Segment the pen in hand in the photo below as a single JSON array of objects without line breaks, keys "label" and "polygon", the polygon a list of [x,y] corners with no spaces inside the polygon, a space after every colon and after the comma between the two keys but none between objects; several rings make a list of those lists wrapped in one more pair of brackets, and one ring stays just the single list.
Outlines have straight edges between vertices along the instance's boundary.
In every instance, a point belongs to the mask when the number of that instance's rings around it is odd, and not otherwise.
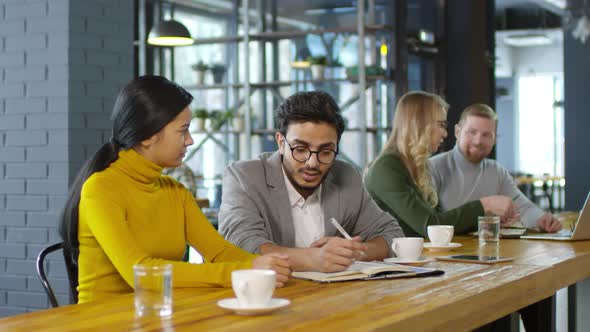
[{"label": "pen in hand", "polygon": [[[335,218],[331,218],[330,221],[337,230],[348,240],[352,240],[351,236],[345,231]],[[360,251],[359,254],[360,252],[361,257],[366,257],[366,255],[364,251]]]},{"label": "pen in hand", "polygon": [[350,240],[352,239],[350,235],[346,232],[338,222],[336,219],[332,218],[331,217],[330,221],[333,225],[346,239]]},{"label": "pen in hand", "polygon": [[[513,220],[502,220],[502,224],[505,226],[507,226],[511,225],[516,221],[518,220],[517,217],[513,216],[513,217],[509,218]],[[518,199],[520,194],[518,193],[512,198],[512,202],[514,202]],[[514,213],[519,216],[517,212]]]}]

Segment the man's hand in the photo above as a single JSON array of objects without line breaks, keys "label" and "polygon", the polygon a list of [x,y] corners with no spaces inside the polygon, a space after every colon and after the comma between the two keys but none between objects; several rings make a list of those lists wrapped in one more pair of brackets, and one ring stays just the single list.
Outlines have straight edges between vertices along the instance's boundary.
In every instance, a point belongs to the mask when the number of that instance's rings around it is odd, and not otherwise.
[{"label": "man's hand", "polygon": [[511,198],[506,196],[495,195],[481,198],[480,200],[486,213],[490,213],[501,217],[502,226],[506,226],[510,225],[520,218],[520,216],[515,207]]},{"label": "man's hand", "polygon": [[562,227],[561,223],[551,214],[549,213],[545,213],[537,220],[537,224],[540,229],[550,233],[553,233],[559,231]]},{"label": "man's hand", "polygon": [[288,255],[277,253],[271,253],[264,255],[260,256],[254,259],[252,268],[257,269],[268,269],[276,271],[276,287],[283,287],[288,280],[291,273],[291,264]]},{"label": "man's hand", "polygon": [[312,259],[314,270],[322,272],[337,272],[345,269],[352,264],[354,260],[362,258],[367,248],[361,241],[360,237],[356,236],[349,240],[337,237],[324,237],[312,243],[310,247],[318,249],[312,253]]},{"label": "man's hand", "polygon": [[509,227],[515,223],[516,222],[520,220],[520,214],[518,213],[516,213],[511,216],[509,216],[501,217],[501,226],[504,227]]}]

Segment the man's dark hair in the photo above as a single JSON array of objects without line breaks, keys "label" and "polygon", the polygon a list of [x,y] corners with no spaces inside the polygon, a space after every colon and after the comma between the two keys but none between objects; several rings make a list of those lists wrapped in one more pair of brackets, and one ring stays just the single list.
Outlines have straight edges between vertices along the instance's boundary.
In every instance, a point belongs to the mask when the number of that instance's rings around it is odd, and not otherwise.
[{"label": "man's dark hair", "polygon": [[340,112],[340,109],[334,99],[328,93],[321,91],[313,91],[309,92],[298,92],[287,98],[275,111],[275,119],[278,130],[284,136],[286,136],[288,126],[292,123],[314,122],[315,123],[324,122],[330,124],[336,129],[339,141],[344,130],[345,124],[344,120]]}]

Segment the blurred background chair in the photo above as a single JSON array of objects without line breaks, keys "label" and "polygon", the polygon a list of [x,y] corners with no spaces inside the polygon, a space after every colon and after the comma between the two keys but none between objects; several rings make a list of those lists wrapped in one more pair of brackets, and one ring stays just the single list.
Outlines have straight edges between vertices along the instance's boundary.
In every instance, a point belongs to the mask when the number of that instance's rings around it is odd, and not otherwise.
[{"label": "blurred background chair", "polygon": [[70,289],[70,303],[77,303],[78,299],[77,287],[78,285],[78,268],[65,252],[63,241],[49,246],[42,250],[38,255],[36,265],[38,275],[52,307],[58,307],[59,305],[56,297],[46,275],[44,262],[47,255],[56,251],[62,250],[65,262]]},{"label": "blurred background chair", "polygon": [[553,176],[548,174],[544,174],[536,177],[531,174],[519,173],[512,174],[513,175],[517,185],[524,195],[541,208],[552,213],[563,211],[564,207],[565,178],[562,176]]}]

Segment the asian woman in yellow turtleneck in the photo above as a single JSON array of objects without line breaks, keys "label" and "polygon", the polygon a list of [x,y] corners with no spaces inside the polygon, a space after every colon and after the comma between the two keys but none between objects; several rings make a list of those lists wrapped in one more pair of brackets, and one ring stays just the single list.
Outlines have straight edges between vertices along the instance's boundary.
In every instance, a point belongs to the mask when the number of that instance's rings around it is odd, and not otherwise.
[{"label": "asian woman in yellow turtleneck", "polygon": [[[231,286],[231,270],[254,268],[274,269],[277,273],[277,285],[282,286],[289,278],[290,264],[287,256],[275,254],[259,256],[252,255],[224,240],[211,225],[198,207],[192,194],[179,183],[161,173],[163,168],[180,166],[188,146],[194,144],[189,132],[191,113],[188,107],[193,98],[185,89],[160,76],[143,76],[132,81],[120,92],[113,110],[113,135],[110,142],[103,145],[81,170],[72,187],[61,222],[60,229],[69,258],[78,263],[78,303],[93,301],[133,291],[133,265],[138,263],[147,264],[171,263],[173,267],[173,287],[200,287]],[[187,242],[203,256],[205,264],[194,264],[181,261]]]}]

